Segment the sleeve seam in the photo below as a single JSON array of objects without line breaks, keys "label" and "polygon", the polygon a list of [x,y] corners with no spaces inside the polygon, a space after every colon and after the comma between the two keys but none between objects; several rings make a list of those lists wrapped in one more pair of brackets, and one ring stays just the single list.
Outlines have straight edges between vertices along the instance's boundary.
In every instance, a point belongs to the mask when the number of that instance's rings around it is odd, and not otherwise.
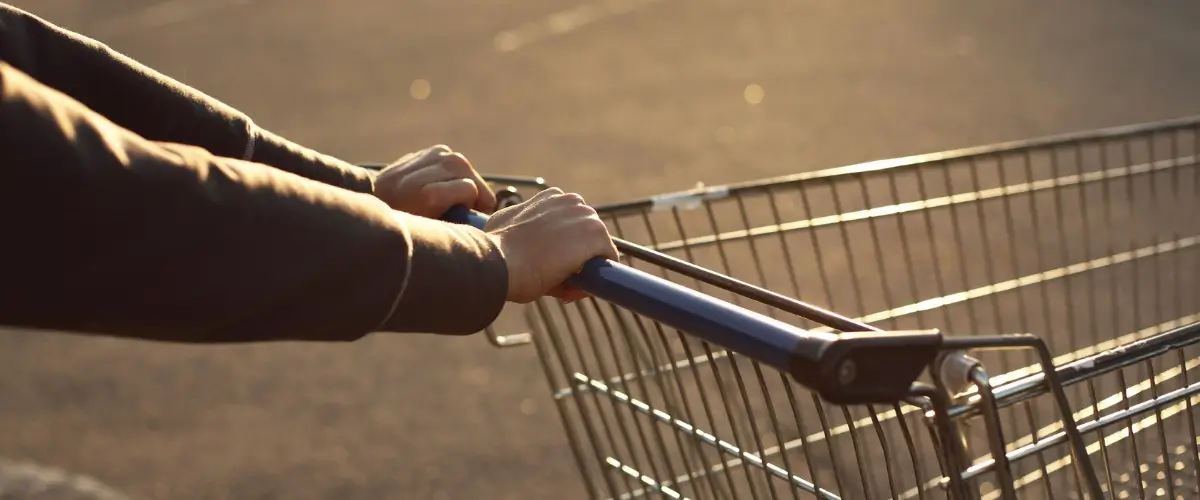
[{"label": "sleeve seam", "polygon": [[414,260],[414,247],[411,235],[407,226],[401,217],[397,214],[393,213],[393,218],[400,227],[406,246],[406,262],[404,268],[404,274],[398,291],[389,309],[382,320],[374,330],[382,330],[392,319],[406,293],[412,272],[412,267]]},{"label": "sleeve seam", "polygon": [[246,161],[253,161],[256,143],[258,138],[258,129],[253,120],[246,116],[247,140],[242,159]]}]

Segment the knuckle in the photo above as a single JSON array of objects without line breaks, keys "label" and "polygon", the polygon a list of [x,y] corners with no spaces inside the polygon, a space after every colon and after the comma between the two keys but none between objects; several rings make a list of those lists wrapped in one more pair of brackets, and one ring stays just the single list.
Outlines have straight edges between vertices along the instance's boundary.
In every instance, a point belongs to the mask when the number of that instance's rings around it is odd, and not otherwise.
[{"label": "knuckle", "polygon": [[427,151],[435,153],[449,153],[453,150],[448,146],[444,144],[438,144],[428,148]]},{"label": "knuckle", "polygon": [[404,155],[397,159],[389,168],[400,165],[406,164],[421,156],[421,152],[412,152]]},{"label": "knuckle", "polygon": [[595,222],[599,222],[599,218],[595,209],[587,205],[579,204],[571,204],[567,209],[569,214],[576,217],[585,224],[591,224]]},{"label": "knuckle", "polygon": [[584,206],[584,202],[582,197],[575,193],[568,193],[560,192],[553,195],[552,198],[559,208],[566,208],[568,209],[579,206]]},{"label": "knuckle", "polygon": [[597,216],[593,214],[592,216],[586,217],[583,221],[583,228],[591,234],[602,234],[606,236],[609,234],[606,226],[602,220]]},{"label": "knuckle", "polygon": [[471,174],[472,170],[468,160],[460,153],[453,153],[442,157],[440,161],[442,168],[453,174],[466,176]]}]

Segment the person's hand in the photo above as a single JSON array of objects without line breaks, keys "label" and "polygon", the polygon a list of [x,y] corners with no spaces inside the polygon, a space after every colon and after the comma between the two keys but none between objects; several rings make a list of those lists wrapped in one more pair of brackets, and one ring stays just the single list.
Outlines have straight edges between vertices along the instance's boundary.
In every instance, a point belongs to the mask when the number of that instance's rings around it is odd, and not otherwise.
[{"label": "person's hand", "polygon": [[488,185],[465,157],[442,144],[403,157],[379,172],[375,179],[375,195],[393,209],[429,218],[438,218],[453,206],[462,205],[489,214],[496,208],[496,198]]},{"label": "person's hand", "polygon": [[607,229],[594,209],[584,204],[584,200],[578,194],[565,194],[556,187],[541,192],[524,202],[505,208],[493,214],[484,229],[498,244],[508,266],[509,282],[508,301],[519,303],[527,303],[547,295],[569,302],[586,297],[585,293],[565,285],[563,281],[578,272],[587,261],[598,256],[616,260],[618,253]]}]

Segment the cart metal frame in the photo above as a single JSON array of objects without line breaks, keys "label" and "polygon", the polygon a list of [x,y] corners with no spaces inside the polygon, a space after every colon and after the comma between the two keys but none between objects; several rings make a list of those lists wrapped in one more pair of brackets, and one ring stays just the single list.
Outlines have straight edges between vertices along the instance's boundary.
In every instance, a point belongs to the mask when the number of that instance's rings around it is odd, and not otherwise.
[{"label": "cart metal frame", "polygon": [[[535,345],[588,494],[596,498],[1018,498],[1197,498],[1200,455],[1193,405],[1200,404],[1200,381],[1193,380],[1200,360],[1200,299],[1194,278],[1200,265],[1200,116],[887,160],[745,183],[697,189],[597,207],[623,253],[621,263],[591,262],[573,282],[594,297],[569,306],[545,299],[520,310],[530,331],[515,335],[487,334],[497,346]],[[545,188],[545,180],[507,178],[509,201],[519,201],[516,186]],[[480,225],[486,218],[460,210],[449,219]]]}]

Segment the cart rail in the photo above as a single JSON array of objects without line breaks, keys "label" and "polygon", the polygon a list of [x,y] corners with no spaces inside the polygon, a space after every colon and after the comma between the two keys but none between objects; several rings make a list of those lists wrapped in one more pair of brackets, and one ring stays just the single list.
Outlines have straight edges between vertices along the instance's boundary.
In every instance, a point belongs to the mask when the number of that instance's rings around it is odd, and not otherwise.
[{"label": "cart rail", "polygon": [[[522,309],[588,495],[597,498],[1048,498],[1199,497],[1200,443],[1194,406],[1200,403],[1200,286],[1200,116],[873,162],[770,179],[697,189],[597,207],[622,251],[621,262],[591,268],[579,280],[622,275],[620,287],[583,283],[596,299],[568,305],[544,300]],[[720,333],[696,323],[719,309],[747,322],[723,321]],[[833,346],[882,345],[890,346],[827,359]],[[808,356],[792,357],[796,337],[813,340]],[[887,391],[844,390],[845,380],[887,387]],[[911,355],[897,350],[914,339],[925,343]]]}]

